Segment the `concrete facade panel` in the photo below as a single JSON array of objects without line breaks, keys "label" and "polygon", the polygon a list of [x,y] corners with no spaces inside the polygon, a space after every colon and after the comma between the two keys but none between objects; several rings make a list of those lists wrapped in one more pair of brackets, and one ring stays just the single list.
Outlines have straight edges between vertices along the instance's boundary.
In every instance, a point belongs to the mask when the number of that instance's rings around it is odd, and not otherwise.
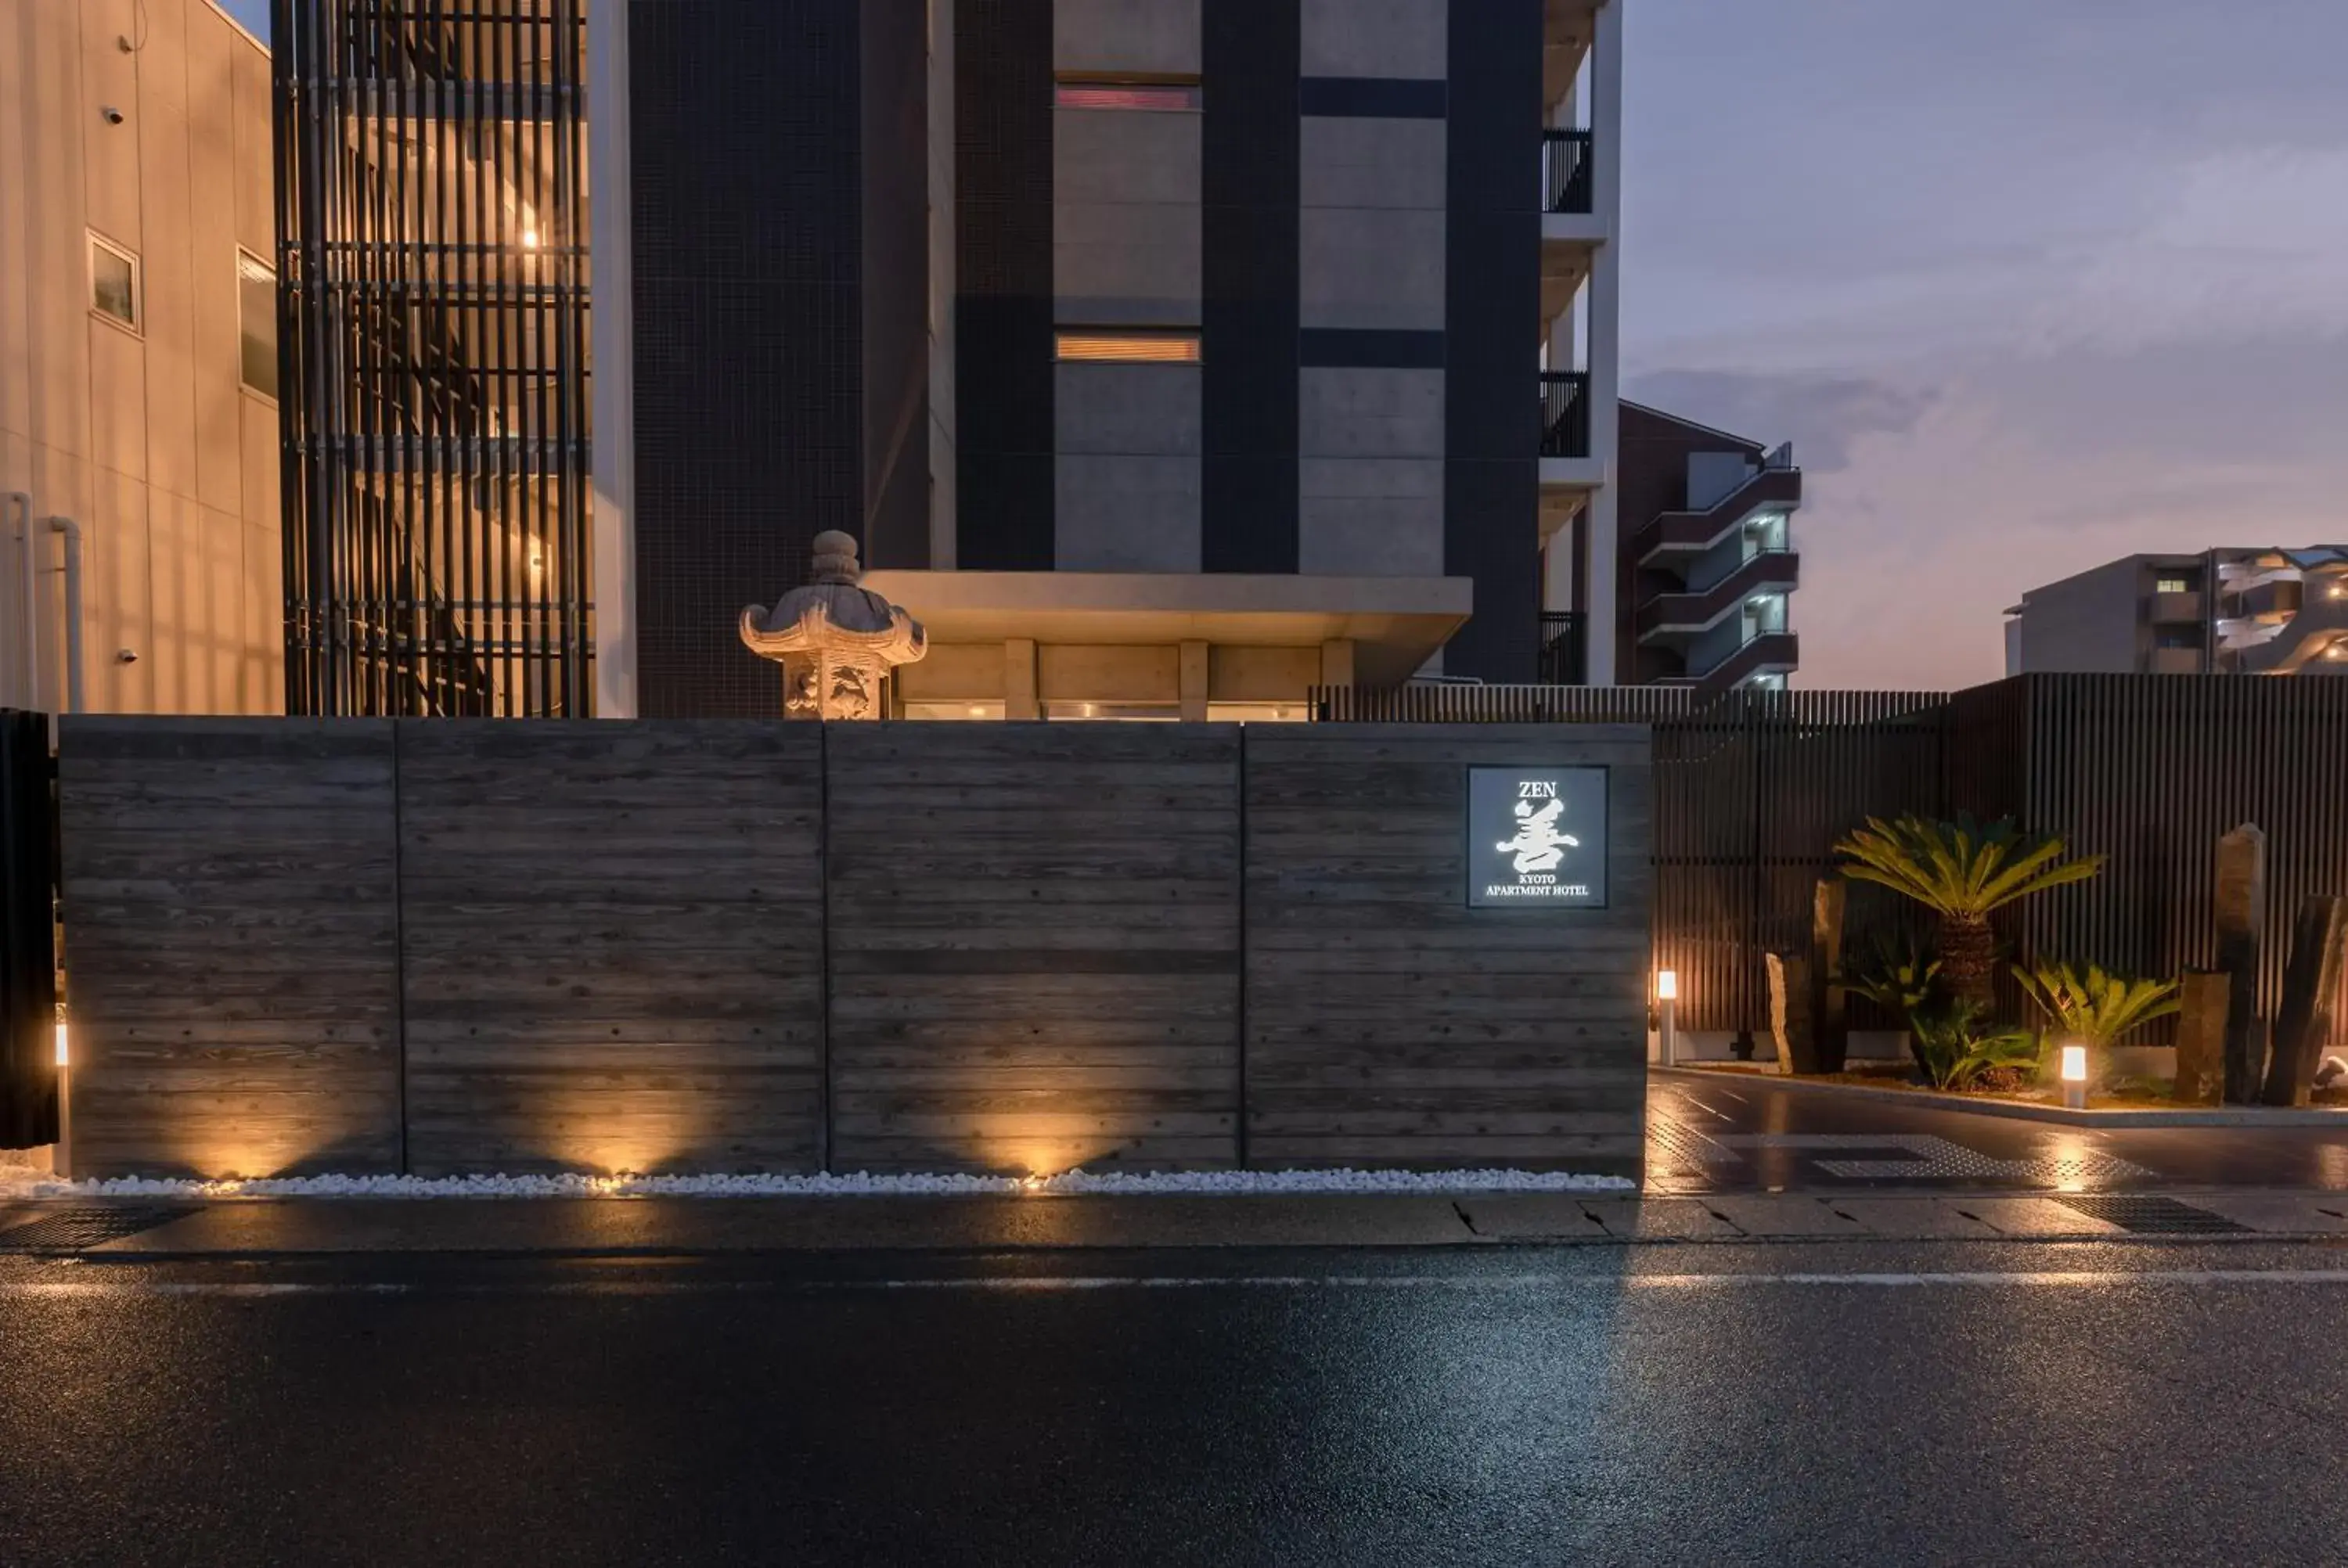
[{"label": "concrete facade panel", "polygon": [[1197,203],[1056,203],[1054,217],[1054,263],[1056,319],[1063,323],[1079,324],[1196,326],[1201,309],[1201,212]]},{"label": "concrete facade panel", "polygon": [[1300,304],[1303,328],[1438,331],[1445,327],[1447,229],[1443,211],[1307,207],[1300,215]]},{"label": "concrete facade panel", "polygon": [[1197,456],[1201,446],[1200,371],[1195,366],[1070,363],[1056,365],[1056,450],[1068,455],[1148,455]]},{"label": "concrete facade panel", "polygon": [[1179,702],[1180,693],[1179,650],[1177,646],[1046,645],[1037,648],[1038,696],[1046,701]]},{"label": "concrete facade panel", "polygon": [[1196,457],[1142,456],[1060,456],[1056,464],[1056,569],[1076,571],[1194,573],[1200,569],[1201,508],[1200,464]]},{"label": "concrete facade panel", "polygon": [[1302,71],[1305,77],[1439,78],[1447,76],[1451,0],[1303,0]]},{"label": "concrete facade panel", "polygon": [[1055,68],[1061,71],[1198,74],[1201,68],[1201,0],[1053,0],[1053,49]]},{"label": "concrete facade panel", "polygon": [[1447,176],[1447,125],[1443,120],[1308,116],[1301,119],[1300,199],[1304,207],[1440,210],[1445,206]]},{"label": "concrete facade panel", "polygon": [[1056,200],[1069,203],[1196,203],[1200,200],[1201,117],[1196,113],[1100,110],[1065,108],[1054,115],[1054,192]]},{"label": "concrete facade panel", "polygon": [[1365,498],[1304,496],[1300,502],[1300,569],[1306,574],[1410,577],[1441,576],[1444,570],[1444,506],[1437,472],[1437,492],[1434,497],[1401,496]]},{"label": "concrete facade panel", "polygon": [[1210,651],[1209,697],[1212,702],[1294,702],[1307,695],[1313,686],[1322,683],[1321,650],[1317,647],[1269,647],[1218,646]]},{"label": "concrete facade panel", "polygon": [[1306,367],[1300,374],[1300,452],[1306,457],[1441,457],[1444,453],[1444,371]]}]

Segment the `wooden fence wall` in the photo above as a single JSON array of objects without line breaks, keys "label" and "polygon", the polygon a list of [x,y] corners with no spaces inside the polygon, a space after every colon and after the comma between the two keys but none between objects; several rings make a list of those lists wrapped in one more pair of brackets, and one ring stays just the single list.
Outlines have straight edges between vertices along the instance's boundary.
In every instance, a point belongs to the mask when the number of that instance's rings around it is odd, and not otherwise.
[{"label": "wooden fence wall", "polygon": [[[1251,728],[1247,740],[1247,1110],[1250,1160],[1273,1167],[1404,1164],[1430,1138],[1460,1163],[1497,1167],[1636,1170],[1643,1132],[1653,829],[1646,731],[1627,725],[1453,730],[1369,726]],[[1597,763],[1611,768],[1609,909],[1584,915],[1466,908],[1460,890],[1466,767],[1478,764],[1533,767]]]},{"label": "wooden fence wall", "polygon": [[[1386,734],[1221,726],[86,719],[67,720],[62,738],[67,979],[78,1040],[73,1168],[84,1174],[316,1172],[978,1170],[1315,1164],[1523,1164],[1636,1173],[1641,1167],[1651,813],[1643,730],[1495,727]],[[1467,909],[1465,770],[1477,763],[1609,766],[1615,838],[1606,909]]]},{"label": "wooden fence wall", "polygon": [[1241,733],[1235,726],[884,724],[831,727],[829,869],[832,1162],[850,1170],[1066,1169],[1114,1158],[1120,1166],[1217,1168],[1239,1163]]},{"label": "wooden fence wall", "polygon": [[87,1173],[374,1172],[398,1169],[401,1154],[400,943],[393,723],[386,721],[161,719],[67,721],[58,761],[63,895],[74,1057],[72,1134],[77,1170]]},{"label": "wooden fence wall", "polygon": [[398,885],[407,1170],[420,1174],[582,1169],[801,1172],[822,1163],[822,790],[820,737],[801,726],[739,722],[524,724],[478,719],[397,726]]}]

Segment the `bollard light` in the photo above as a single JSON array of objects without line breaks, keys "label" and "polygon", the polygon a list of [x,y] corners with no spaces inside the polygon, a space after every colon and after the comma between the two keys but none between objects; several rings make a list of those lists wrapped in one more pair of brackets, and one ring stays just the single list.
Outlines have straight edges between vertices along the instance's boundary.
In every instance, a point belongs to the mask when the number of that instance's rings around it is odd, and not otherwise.
[{"label": "bollard light", "polygon": [[2061,1048],[2060,1076],[2063,1086],[2065,1105],[2068,1109],[2084,1109],[2088,1074],[2087,1050],[2085,1045],[2069,1044]]},{"label": "bollard light", "polygon": [[1665,1066],[1676,1066],[1676,1032],[1675,1006],[1678,991],[1676,971],[1666,969],[1657,971],[1655,978],[1656,1009],[1658,1031],[1658,1053],[1661,1063]]}]

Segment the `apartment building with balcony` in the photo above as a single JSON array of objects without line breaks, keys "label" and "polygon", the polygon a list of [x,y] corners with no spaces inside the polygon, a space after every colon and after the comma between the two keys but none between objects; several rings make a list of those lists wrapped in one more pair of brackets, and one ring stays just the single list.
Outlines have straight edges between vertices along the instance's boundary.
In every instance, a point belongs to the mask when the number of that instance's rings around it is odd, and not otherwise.
[{"label": "apartment building with balcony", "polygon": [[[292,119],[287,201],[316,271],[287,283],[309,382],[292,449],[304,479],[299,644],[340,665],[302,689],[321,711],[772,713],[777,677],[735,635],[739,610],[805,580],[817,532],[857,536],[874,587],[926,622],[932,648],[891,697],[908,717],[1282,717],[1321,683],[1395,683],[1421,671],[1519,682],[1554,667],[1613,679],[1612,603],[1584,612],[1569,646],[1543,613],[1613,557],[1621,0],[517,0],[398,8],[286,0],[287,92],[326,111]],[[337,338],[318,312],[374,299]]]},{"label": "apartment building with balcony", "polygon": [[278,351],[269,51],[208,0],[0,0],[0,705],[45,712],[270,712],[283,705]]},{"label": "apartment building with balcony", "polygon": [[2145,554],[2127,557],[2033,589],[2006,611],[2007,672],[2075,671],[2188,674],[2348,674],[2348,546],[2296,548],[2220,548],[2190,554]]},{"label": "apartment building with balcony", "polygon": [[1635,403],[1620,404],[1619,483],[1622,527],[1613,578],[1619,684],[1687,684],[1709,691],[1742,687],[1782,689],[1798,664],[1798,640],[1791,626],[1788,600],[1799,584],[1799,557],[1793,545],[1791,518],[1803,501],[1803,477],[1788,445],[1766,449],[1761,444]]}]

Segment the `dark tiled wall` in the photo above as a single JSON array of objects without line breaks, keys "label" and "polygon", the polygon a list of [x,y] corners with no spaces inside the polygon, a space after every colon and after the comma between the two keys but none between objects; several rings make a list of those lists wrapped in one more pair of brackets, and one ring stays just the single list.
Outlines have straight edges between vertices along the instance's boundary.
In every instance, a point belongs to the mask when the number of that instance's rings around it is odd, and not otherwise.
[{"label": "dark tiled wall", "polygon": [[1530,682],[1538,658],[1540,571],[1538,545],[1540,249],[1539,179],[1543,20],[1541,0],[1453,0],[1448,44],[1450,81],[1447,185],[1446,572],[1474,579],[1475,615],[1445,650],[1445,672],[1499,682]]},{"label": "dark tiled wall", "polygon": [[862,397],[866,518],[861,535],[865,562],[874,568],[920,569],[930,565],[928,288],[929,264],[927,46],[922,4],[903,3],[863,6],[861,139],[863,285]]},{"label": "dark tiled wall", "polygon": [[860,7],[856,0],[631,0],[630,26],[640,712],[646,716],[770,716],[780,707],[779,675],[739,644],[739,610],[805,580],[814,533],[862,525],[860,120]]},{"label": "dark tiled wall", "polygon": [[957,387],[957,567],[967,569],[1051,569],[1055,561],[1055,476],[1052,0],[953,0],[956,30]]},{"label": "dark tiled wall", "polygon": [[1299,0],[1205,0],[1202,20],[1204,103],[1202,159],[1202,565],[1207,571],[1282,573],[1298,569],[1299,82],[1301,33]]}]

